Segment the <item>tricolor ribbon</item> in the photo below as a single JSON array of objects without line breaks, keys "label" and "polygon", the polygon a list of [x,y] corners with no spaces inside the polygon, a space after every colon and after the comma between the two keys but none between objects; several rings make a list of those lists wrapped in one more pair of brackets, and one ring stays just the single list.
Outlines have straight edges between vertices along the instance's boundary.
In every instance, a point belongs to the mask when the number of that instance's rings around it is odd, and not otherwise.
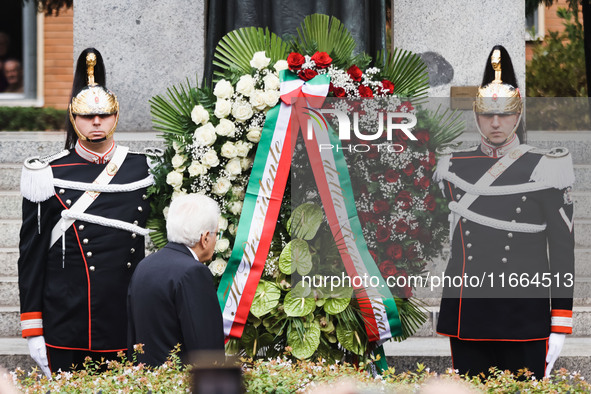
[{"label": "tricolor ribbon", "polygon": [[[293,145],[300,127],[304,128],[308,123],[303,107],[319,108],[326,97],[329,87],[329,75],[323,74],[305,82],[289,71],[281,71],[280,76],[281,103],[268,112],[247,189],[233,250],[218,290],[218,297],[223,315],[225,337],[241,337],[268,254],[290,170]],[[349,176],[342,150],[319,150],[320,144],[331,144],[340,148],[340,142],[331,130],[315,126],[312,140],[306,139],[306,146],[327,219],[349,276],[375,277],[380,280],[377,288],[356,288],[355,292],[363,315],[367,333],[370,341],[384,341],[401,333],[400,322],[395,302],[387,288],[381,275],[367,248],[357,214]]]}]

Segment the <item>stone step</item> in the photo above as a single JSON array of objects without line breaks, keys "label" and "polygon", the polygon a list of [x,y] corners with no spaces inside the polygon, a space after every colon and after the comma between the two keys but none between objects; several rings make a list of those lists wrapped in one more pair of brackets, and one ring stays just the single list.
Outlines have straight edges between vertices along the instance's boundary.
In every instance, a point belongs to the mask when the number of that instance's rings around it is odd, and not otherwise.
[{"label": "stone step", "polygon": [[0,237],[0,248],[13,248],[18,247],[19,241],[19,235],[21,224],[22,223],[21,219],[4,219],[0,221],[0,234],[2,234],[2,237]]},{"label": "stone step", "polygon": [[[410,338],[402,342],[389,341],[384,344],[384,349],[389,366],[393,366],[396,370],[396,373],[401,373],[407,371],[416,371],[418,362],[436,372],[441,373],[452,367],[449,339],[444,337],[437,337],[435,338]],[[560,356],[555,364],[555,370],[565,368],[571,372],[579,371],[586,379],[591,378],[591,338],[587,337],[578,337],[568,336],[566,340]]]},{"label": "stone step", "polygon": [[27,371],[36,366],[36,365],[30,356],[26,339],[19,337],[0,337],[0,366],[12,372],[17,367]]},{"label": "stone step", "polygon": [[19,305],[18,277],[14,276],[10,276],[6,277],[0,277],[0,307],[5,306],[14,306]]},{"label": "stone step", "polygon": [[22,197],[19,191],[0,191],[0,219],[22,219]]},{"label": "stone step", "polygon": [[19,254],[18,248],[0,248],[0,277],[7,276],[18,276],[18,267],[17,265]]}]

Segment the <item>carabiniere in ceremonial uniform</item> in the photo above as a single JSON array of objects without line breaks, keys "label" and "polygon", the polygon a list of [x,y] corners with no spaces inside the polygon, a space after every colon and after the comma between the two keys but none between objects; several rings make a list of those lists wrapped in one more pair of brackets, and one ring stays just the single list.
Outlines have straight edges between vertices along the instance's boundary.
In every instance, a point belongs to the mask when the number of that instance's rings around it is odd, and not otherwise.
[{"label": "carabiniere in ceremonial uniform", "polygon": [[[144,237],[149,232],[144,228],[150,208],[145,189],[154,182],[148,166],[151,159],[144,154],[134,153],[112,141],[108,151],[98,154],[87,146],[112,140],[119,113],[119,105],[115,94],[94,81],[94,67],[97,62],[97,50],[86,50],[81,58],[87,65],[88,85],[74,95],[68,109],[71,122],[78,137],[74,147],[48,157],[26,159],[21,184],[23,199],[23,222],[20,234],[19,280],[22,333],[23,337],[43,336],[48,349],[99,352],[115,352],[126,349],[126,301],[127,287],[135,267],[144,256]],[[82,134],[76,125],[75,118],[116,115],[115,123],[103,138],[92,139]]]},{"label": "carabiniere in ceremonial uniform", "polygon": [[[464,278],[460,285],[447,285],[443,294],[437,328],[438,333],[462,341],[468,346],[477,346],[479,341],[498,341],[497,344],[533,341],[542,341],[541,348],[543,353],[550,333],[570,334],[572,330],[572,313],[574,277],[574,248],[573,203],[570,193],[574,178],[571,155],[563,147],[544,151],[521,143],[515,132],[520,119],[516,116],[516,126],[507,138],[499,143],[493,143],[481,130],[482,140],[480,145],[467,150],[449,150],[441,152],[435,177],[449,203],[450,221],[451,255],[445,275]],[[502,81],[498,49],[493,55],[492,64],[495,71],[495,80],[480,87],[475,104],[475,113],[491,121],[507,121],[503,119],[492,120],[493,115],[521,114],[522,104],[518,89]],[[467,363],[473,372],[478,372],[477,361],[473,359]],[[543,374],[539,368],[536,374],[539,379]],[[542,372],[544,353],[539,363]],[[516,357],[509,354],[505,358]]]}]

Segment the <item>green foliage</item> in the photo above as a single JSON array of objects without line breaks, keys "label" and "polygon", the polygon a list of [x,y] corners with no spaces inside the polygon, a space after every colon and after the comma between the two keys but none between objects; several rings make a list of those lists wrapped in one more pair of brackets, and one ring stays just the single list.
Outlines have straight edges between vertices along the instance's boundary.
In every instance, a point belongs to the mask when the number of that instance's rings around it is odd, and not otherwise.
[{"label": "green foliage", "polygon": [[64,130],[66,124],[67,114],[65,110],[59,110],[52,108],[20,107],[0,107],[0,131],[36,131],[59,130]]},{"label": "green foliage", "polygon": [[527,97],[587,97],[585,65],[584,40],[583,27],[578,18],[574,13],[563,8],[559,8],[556,15],[564,21],[565,32],[549,32],[543,41],[535,46],[532,59],[526,66]]},{"label": "green foliage", "polygon": [[395,93],[400,97],[425,97],[429,86],[429,79],[426,65],[418,55],[406,50],[395,48],[393,52],[383,51],[379,51],[375,57],[376,66],[382,70],[381,74],[383,78],[387,79],[394,83],[395,87]]}]

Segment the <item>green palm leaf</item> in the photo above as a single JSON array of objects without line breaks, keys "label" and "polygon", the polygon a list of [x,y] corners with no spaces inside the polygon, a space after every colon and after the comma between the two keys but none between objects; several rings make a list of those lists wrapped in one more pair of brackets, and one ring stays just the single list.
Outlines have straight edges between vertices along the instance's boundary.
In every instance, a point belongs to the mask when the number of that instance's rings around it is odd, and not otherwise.
[{"label": "green palm leaf", "polygon": [[250,74],[252,69],[250,62],[255,52],[265,51],[266,56],[270,58],[272,64],[281,59],[286,59],[288,53],[288,45],[279,37],[275,34],[270,32],[268,28],[247,27],[236,30],[229,33],[220,40],[215,50],[213,64],[221,68],[223,71],[215,70],[214,75],[220,78],[224,76],[224,71],[238,71],[240,75],[245,74]]},{"label": "green palm leaf", "polygon": [[379,51],[375,57],[376,61],[376,66],[382,70],[382,76],[387,79],[393,82],[395,86],[395,93],[400,97],[404,97],[408,98],[425,96],[429,87],[429,80],[427,67],[419,56],[412,52],[395,48],[393,52],[388,52],[387,54],[383,51]]},{"label": "green palm leaf", "polygon": [[427,319],[425,305],[423,302],[415,298],[403,299],[395,297],[396,304],[399,314],[401,323],[402,335],[393,338],[395,341],[400,342],[411,336],[424,324]]},{"label": "green palm leaf", "polygon": [[294,44],[296,51],[311,55],[316,51],[328,53],[333,60],[332,64],[340,68],[344,68],[350,65],[353,51],[356,47],[356,43],[352,36],[342,23],[336,18],[321,14],[314,14],[306,17],[301,26],[297,29],[298,37]]}]

